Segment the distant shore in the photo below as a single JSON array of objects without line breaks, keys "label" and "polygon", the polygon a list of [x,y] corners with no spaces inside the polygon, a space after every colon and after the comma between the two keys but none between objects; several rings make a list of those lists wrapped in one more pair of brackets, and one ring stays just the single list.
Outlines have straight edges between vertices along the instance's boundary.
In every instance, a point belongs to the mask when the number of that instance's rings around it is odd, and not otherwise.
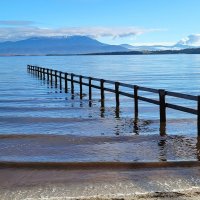
[{"label": "distant shore", "polygon": [[102,55],[158,55],[181,54],[200,54],[200,48],[193,48],[195,49],[191,49],[175,50],[168,50],[150,51],[131,51],[113,52],[107,52],[89,53],[82,53],[58,54],[60,53],[54,54],[0,54],[0,57],[4,57],[19,56],[85,56]]}]

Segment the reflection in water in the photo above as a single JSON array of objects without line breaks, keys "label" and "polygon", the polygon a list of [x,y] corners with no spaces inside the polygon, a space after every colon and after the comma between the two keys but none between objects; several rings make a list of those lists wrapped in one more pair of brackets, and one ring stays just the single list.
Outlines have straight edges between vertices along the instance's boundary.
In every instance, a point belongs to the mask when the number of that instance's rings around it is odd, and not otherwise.
[{"label": "reflection in water", "polygon": [[100,100],[101,104],[101,108],[102,106],[104,109],[105,105],[105,100],[103,99]]},{"label": "reflection in water", "polygon": [[89,107],[92,107],[92,100],[89,100]]},{"label": "reflection in water", "polygon": [[139,129],[138,122],[138,118],[136,118],[133,122],[133,132],[137,135],[139,135]]},{"label": "reflection in water", "polygon": [[165,136],[166,134],[166,124],[167,123],[164,122],[160,123],[160,130],[159,128],[160,132],[160,136]]},{"label": "reflection in water", "polygon": [[115,117],[116,119],[120,118],[120,108],[118,107],[116,107],[115,112]]},{"label": "reflection in water", "polygon": [[83,106],[83,102],[84,101],[80,100],[80,105],[81,109]]},{"label": "reflection in water", "polygon": [[101,118],[105,118],[105,107],[100,107],[100,116]]},{"label": "reflection in water", "polygon": [[120,125],[117,123],[115,127],[115,135],[120,135],[121,129]]},{"label": "reflection in water", "polygon": [[166,138],[161,138],[159,142],[158,141],[159,151],[159,161],[167,161],[167,153],[166,142]]},{"label": "reflection in water", "polygon": [[197,138],[196,148],[197,160],[200,161],[200,136],[198,137]]}]

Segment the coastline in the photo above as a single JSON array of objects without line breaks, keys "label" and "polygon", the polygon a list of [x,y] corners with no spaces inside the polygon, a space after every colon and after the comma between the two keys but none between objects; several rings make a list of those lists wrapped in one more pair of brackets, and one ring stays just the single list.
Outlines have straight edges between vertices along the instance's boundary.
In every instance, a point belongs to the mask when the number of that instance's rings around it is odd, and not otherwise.
[{"label": "coastline", "polygon": [[155,200],[178,199],[176,200],[191,199],[195,200],[200,198],[200,190],[199,167],[185,168],[178,167],[176,168],[127,169],[74,169],[70,170],[64,169],[39,169],[17,168],[0,168],[0,194],[1,200],[15,199],[16,200],[28,199],[34,200],[38,199],[42,200],[47,199],[61,200],[68,199],[116,199]]}]

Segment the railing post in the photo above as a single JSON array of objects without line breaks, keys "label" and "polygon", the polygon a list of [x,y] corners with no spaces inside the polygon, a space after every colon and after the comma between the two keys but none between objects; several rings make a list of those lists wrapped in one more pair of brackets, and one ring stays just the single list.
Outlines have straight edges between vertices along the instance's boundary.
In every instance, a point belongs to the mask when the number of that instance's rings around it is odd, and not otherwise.
[{"label": "railing post", "polygon": [[37,76],[39,79],[39,67],[37,67]]},{"label": "railing post", "polygon": [[80,99],[82,99],[82,76],[79,77],[80,90]]},{"label": "railing post", "polygon": [[166,93],[165,90],[161,89],[159,90],[159,94],[160,108],[160,123],[166,123],[166,110],[165,97]]},{"label": "railing post", "polygon": [[115,90],[116,104],[116,108],[119,108],[120,103],[119,98],[119,82],[115,82]]},{"label": "railing post", "polygon": [[100,82],[101,98],[101,107],[104,107],[104,102],[105,98],[104,91],[104,79],[101,79]]},{"label": "railing post", "polygon": [[74,74],[72,72],[71,77],[71,94],[74,95],[74,81],[73,80]]},{"label": "railing post", "polygon": [[89,77],[89,99],[90,103],[92,99],[92,79],[93,78]]},{"label": "railing post", "polygon": [[200,96],[198,96],[198,100],[197,111],[198,112],[197,119],[197,126],[198,128],[197,127],[198,131],[197,129],[199,138],[200,136]]},{"label": "railing post", "polygon": [[57,70],[55,70],[55,86],[57,89]]},{"label": "railing post", "polygon": [[138,117],[138,86],[136,85],[134,85],[134,110],[135,118],[137,121]]},{"label": "railing post", "polygon": [[45,80],[45,68],[43,68],[43,80]]},{"label": "railing post", "polygon": [[42,68],[40,68],[40,79],[42,79]]},{"label": "railing post", "polygon": [[60,90],[62,90],[62,72],[60,70],[59,74],[60,82]]},{"label": "railing post", "polygon": [[54,70],[50,69],[50,75],[51,79],[50,77],[51,81],[50,79],[51,87],[53,84],[53,71]]},{"label": "railing post", "polygon": [[69,92],[68,91],[68,80],[67,79],[68,73],[65,73],[65,93]]},{"label": "railing post", "polygon": [[37,75],[37,66],[35,66],[35,75]]},{"label": "railing post", "polygon": [[47,69],[47,81],[49,81],[49,69]]}]

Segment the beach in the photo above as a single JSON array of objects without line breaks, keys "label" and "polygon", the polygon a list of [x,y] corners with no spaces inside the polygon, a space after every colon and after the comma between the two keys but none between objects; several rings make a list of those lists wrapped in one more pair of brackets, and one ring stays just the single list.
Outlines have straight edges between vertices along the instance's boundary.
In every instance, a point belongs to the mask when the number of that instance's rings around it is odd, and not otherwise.
[{"label": "beach", "polygon": [[92,168],[86,169],[81,169],[37,168],[5,168],[0,168],[0,194],[1,200],[20,200],[24,199],[31,200],[42,199],[40,200],[49,199],[61,200],[68,199],[139,199],[144,200],[149,199],[154,200],[165,199],[175,199],[179,200],[192,199],[196,200],[200,198],[200,181],[199,177],[200,169],[199,167],[181,167],[151,168],[129,169],[125,168],[115,169],[117,168],[109,169],[96,169]]}]

